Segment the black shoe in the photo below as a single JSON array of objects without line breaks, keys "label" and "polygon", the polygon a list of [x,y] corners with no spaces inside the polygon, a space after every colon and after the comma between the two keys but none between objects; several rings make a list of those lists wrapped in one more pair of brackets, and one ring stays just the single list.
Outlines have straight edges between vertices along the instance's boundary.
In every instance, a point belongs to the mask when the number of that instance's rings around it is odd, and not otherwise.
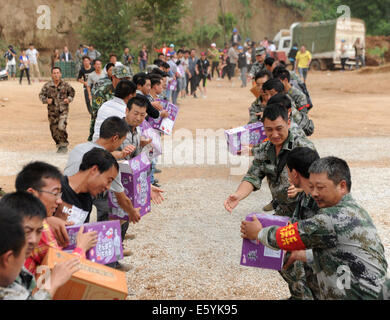
[{"label": "black shoe", "polygon": [[158,183],[160,181],[158,179],[154,179],[154,183]]},{"label": "black shoe", "polygon": [[158,188],[162,187],[160,186],[162,185],[157,184],[159,183],[154,182],[152,185]]},{"label": "black shoe", "polygon": [[161,173],[162,171],[161,170],[156,168],[154,172],[155,173]]}]

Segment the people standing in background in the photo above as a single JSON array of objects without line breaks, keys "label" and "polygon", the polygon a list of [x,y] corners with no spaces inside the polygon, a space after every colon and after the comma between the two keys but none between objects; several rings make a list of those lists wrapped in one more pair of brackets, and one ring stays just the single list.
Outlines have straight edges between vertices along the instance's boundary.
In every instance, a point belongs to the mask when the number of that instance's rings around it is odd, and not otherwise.
[{"label": "people standing in background", "polygon": [[238,59],[238,54],[237,50],[238,44],[236,43],[234,43],[228,52],[229,60],[229,68],[228,77],[230,82],[233,87],[234,85],[232,78],[234,77],[235,73],[235,69],[237,65]]},{"label": "people standing in background", "polygon": [[[131,75],[135,74],[134,73],[132,69],[131,65],[134,61],[134,58],[130,52],[130,50],[127,46],[124,50],[124,54],[122,56],[122,61],[123,65],[127,67]],[[118,65],[114,63],[116,67]],[[109,61],[113,63],[111,60]]]},{"label": "people standing in background", "polygon": [[272,42],[274,41],[271,41],[268,48],[267,53],[268,51],[269,56],[275,58],[276,47],[274,43]]},{"label": "people standing in background", "polygon": [[197,69],[197,63],[198,59],[196,56],[196,51],[195,49],[191,49],[190,54],[190,56],[188,60],[189,61],[189,65],[188,69],[190,73],[190,80],[191,90],[190,94],[193,95],[194,98],[197,98],[196,94],[197,84],[198,86],[198,81],[199,75],[198,77],[199,72]]},{"label": "people standing in background", "polygon": [[81,69],[83,63],[84,51],[84,46],[82,45],[81,44],[75,54],[75,63],[76,73],[78,74]]},{"label": "people standing in background", "polygon": [[5,52],[4,57],[6,60],[6,69],[10,77],[11,78],[16,79],[16,61],[15,56],[16,58],[16,53],[12,45],[9,45],[8,48],[9,49]]},{"label": "people standing in background", "polygon": [[247,57],[242,46],[239,46],[238,48],[239,52],[238,57],[238,67],[240,70],[240,77],[242,82],[241,87],[241,88],[246,87],[247,83]]},{"label": "people standing in background", "polygon": [[29,60],[30,66],[34,73],[34,77],[37,78],[37,77],[40,78],[40,74],[39,67],[38,63],[39,53],[32,43],[31,44],[30,42],[29,49],[25,52]]},{"label": "people standing in background", "polygon": [[139,53],[138,60],[140,71],[141,72],[145,71],[148,59],[148,53],[146,45],[144,45],[143,44],[142,49]]},{"label": "people standing in background", "polygon": [[290,50],[288,54],[288,58],[290,62],[291,66],[291,70],[294,70],[295,66],[295,61],[298,50],[298,46],[297,43],[294,43]]},{"label": "people standing in background", "polygon": [[269,44],[268,38],[267,37],[263,37],[265,38],[260,42],[260,46],[264,47],[267,51],[268,50]]},{"label": "people standing in background", "polygon": [[233,33],[231,37],[230,41],[233,47],[234,42],[235,43],[237,43],[237,44],[241,43],[241,39],[242,41],[240,34],[238,32],[237,28],[234,28],[233,31]]},{"label": "people standing in background", "polygon": [[341,54],[340,56],[341,62],[342,70],[345,70],[345,65],[348,59],[347,47],[345,41],[346,43],[345,39],[342,39],[341,42],[341,46],[340,50]]},{"label": "people standing in background", "polygon": [[[216,43],[212,43],[208,49],[207,52],[209,59],[211,62],[211,78],[214,78],[214,70],[216,70],[218,74],[218,68],[220,57],[219,51],[216,47]],[[217,81],[219,78],[219,73],[217,76]]]},{"label": "people standing in background", "polygon": [[307,74],[308,72],[312,57],[310,52],[306,49],[305,45],[302,45],[296,56],[295,69],[298,69],[300,75],[304,83],[306,83]]},{"label": "people standing in background", "polygon": [[90,74],[95,71],[95,68],[91,65],[91,61],[89,57],[88,56],[84,56],[82,62],[83,60],[83,65],[79,71],[77,81],[83,84],[85,100],[88,112],[92,115],[91,101],[89,97],[89,93],[87,88],[88,86],[88,80],[89,74]]},{"label": "people standing in background", "polygon": [[202,58],[197,61],[197,68],[199,71],[199,89],[201,93],[202,98],[206,98],[207,97],[206,84],[207,78],[209,75],[211,70],[211,66],[209,61],[208,60],[205,52],[201,52],[201,57]]},{"label": "people standing in background", "polygon": [[22,79],[25,72],[26,74],[29,86],[31,84],[30,79],[29,68],[30,70],[30,61],[27,55],[25,50],[22,50],[22,54],[19,58],[19,60],[20,76],[19,83],[22,84]]},{"label": "people standing in background", "polygon": [[64,49],[61,55],[60,60],[63,61],[68,62],[73,60],[73,58],[70,52],[69,51],[67,46],[64,46]]},{"label": "people standing in background", "polygon": [[100,52],[96,50],[95,50],[93,45],[90,45],[88,48],[87,56],[89,56],[91,60],[92,61],[93,61],[101,56]]},{"label": "people standing in background", "polygon": [[56,62],[60,61],[60,57],[59,50],[54,48],[53,53],[51,56],[51,68],[53,68],[54,67]]},{"label": "people standing in background", "polygon": [[353,46],[355,50],[356,68],[357,69],[359,69],[359,61],[360,61],[363,68],[365,66],[364,51],[364,45],[361,41],[360,38],[357,38]]}]

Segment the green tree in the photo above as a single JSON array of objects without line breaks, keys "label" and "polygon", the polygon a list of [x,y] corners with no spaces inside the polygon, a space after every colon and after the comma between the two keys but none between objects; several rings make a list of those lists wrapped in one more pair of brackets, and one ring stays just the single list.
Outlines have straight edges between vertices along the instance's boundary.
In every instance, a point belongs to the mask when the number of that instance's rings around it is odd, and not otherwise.
[{"label": "green tree", "polygon": [[153,49],[156,47],[157,43],[171,41],[176,37],[181,19],[187,14],[189,10],[184,0],[143,0],[141,1],[135,1],[134,10],[138,22],[140,22],[142,28],[149,33],[149,37],[147,39],[147,45]]},{"label": "green tree", "polygon": [[237,20],[233,13],[227,12],[225,15],[223,12],[219,12],[218,17],[218,22],[221,26],[223,28],[224,40],[226,42],[229,34],[230,35],[231,34],[234,27],[237,23]]},{"label": "green tree", "polygon": [[125,0],[86,0],[84,5],[82,8],[82,20],[80,26],[79,31],[84,41],[87,41],[88,44],[93,44],[96,49],[101,52],[103,59],[108,59],[109,54],[112,52],[119,54],[128,44],[130,37],[134,36],[130,23],[133,18],[133,11],[130,2]]},{"label": "green tree", "polygon": [[352,0],[304,0],[310,6],[312,13],[311,19],[314,21],[338,18],[342,14],[337,12],[337,8],[341,5],[348,6],[350,9],[351,17],[361,19],[365,21],[367,33],[371,35],[390,35],[390,0],[372,0],[368,1]]}]

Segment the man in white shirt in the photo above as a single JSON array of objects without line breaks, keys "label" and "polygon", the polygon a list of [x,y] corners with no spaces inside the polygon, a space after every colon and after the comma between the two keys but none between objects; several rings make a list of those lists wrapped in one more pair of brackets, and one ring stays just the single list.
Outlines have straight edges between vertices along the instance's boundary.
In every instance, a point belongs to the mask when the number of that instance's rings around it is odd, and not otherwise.
[{"label": "man in white shirt", "polygon": [[129,100],[136,95],[136,85],[131,81],[126,79],[122,79],[118,84],[115,89],[114,98],[102,104],[98,111],[97,116],[95,123],[94,129],[94,133],[92,141],[95,142],[99,139],[100,128],[104,120],[112,116],[116,116],[122,119],[126,116],[126,107]]},{"label": "man in white shirt", "polygon": [[35,78],[37,74],[39,79],[40,77],[40,72],[38,63],[39,53],[34,47],[34,45],[30,43],[29,48],[30,49],[26,50],[26,54],[29,59],[30,63],[30,67],[33,73]]}]

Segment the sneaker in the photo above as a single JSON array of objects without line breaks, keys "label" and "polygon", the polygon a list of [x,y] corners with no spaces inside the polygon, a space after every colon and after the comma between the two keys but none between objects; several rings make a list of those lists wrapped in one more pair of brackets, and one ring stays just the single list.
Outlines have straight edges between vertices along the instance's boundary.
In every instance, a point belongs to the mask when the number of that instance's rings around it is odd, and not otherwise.
[{"label": "sneaker", "polygon": [[157,184],[159,183],[154,182],[152,185],[158,188],[162,187],[160,186],[162,185]]},{"label": "sneaker", "polygon": [[133,269],[133,266],[126,264],[122,264],[118,262],[117,263],[115,267],[115,269],[120,271],[127,272]]},{"label": "sneaker", "polygon": [[154,183],[158,183],[160,181],[158,179],[154,179]]},{"label": "sneaker", "polygon": [[270,211],[274,210],[273,206],[272,201],[270,203],[263,207],[263,210],[266,211]]},{"label": "sneaker", "polygon": [[68,151],[67,147],[60,147],[57,149],[57,153],[62,154],[66,154]]},{"label": "sneaker", "polygon": [[129,249],[124,249],[123,252],[123,256],[129,256],[133,255],[133,252]]}]

